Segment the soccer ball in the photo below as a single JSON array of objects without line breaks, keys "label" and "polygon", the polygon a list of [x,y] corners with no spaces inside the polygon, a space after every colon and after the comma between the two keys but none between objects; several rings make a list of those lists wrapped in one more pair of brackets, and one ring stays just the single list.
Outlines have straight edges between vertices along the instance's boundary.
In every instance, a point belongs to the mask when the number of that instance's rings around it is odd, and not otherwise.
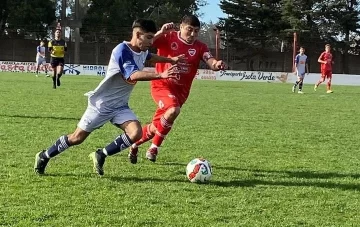
[{"label": "soccer ball", "polygon": [[212,175],[212,170],[210,162],[202,158],[196,158],[189,162],[186,168],[186,172],[187,178],[191,181],[189,182],[198,183],[202,183],[207,182],[211,179]]}]

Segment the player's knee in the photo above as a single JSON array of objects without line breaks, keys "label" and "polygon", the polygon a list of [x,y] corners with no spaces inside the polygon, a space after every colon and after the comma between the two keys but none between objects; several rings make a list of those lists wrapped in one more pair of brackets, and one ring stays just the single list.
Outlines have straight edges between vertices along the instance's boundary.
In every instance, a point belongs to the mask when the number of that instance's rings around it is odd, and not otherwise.
[{"label": "player's knee", "polygon": [[174,120],[175,120],[175,118],[179,115],[181,110],[180,107],[173,107],[169,108],[166,112],[168,118]]},{"label": "player's knee", "polygon": [[88,136],[87,133],[77,132],[77,131],[73,133],[68,136],[68,140],[71,145],[78,145],[82,143],[87,137]]},{"label": "player's knee", "polygon": [[141,139],[142,137],[142,132],[143,134],[141,126],[139,123],[139,127],[137,127],[132,130],[128,132],[127,133],[127,134],[131,140],[131,141],[135,142],[133,141],[137,141]]}]

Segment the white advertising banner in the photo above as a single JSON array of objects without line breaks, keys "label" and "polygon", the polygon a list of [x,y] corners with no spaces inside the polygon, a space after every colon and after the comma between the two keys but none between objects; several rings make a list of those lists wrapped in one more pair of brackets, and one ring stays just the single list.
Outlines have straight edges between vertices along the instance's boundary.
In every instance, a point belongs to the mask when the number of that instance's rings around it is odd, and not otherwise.
[{"label": "white advertising banner", "polygon": [[215,71],[199,69],[197,74],[196,79],[203,80],[215,80],[232,81],[236,81],[259,82],[279,82],[284,83],[287,81],[288,73],[277,72],[273,72],[251,71],[236,71],[230,70],[214,72]]},{"label": "white advertising banner", "polygon": [[[272,83],[270,82],[285,83],[294,83],[297,78],[294,73],[274,72],[252,71],[240,71],[228,70],[215,72],[211,70],[199,69],[195,79],[202,80],[236,81],[259,82],[265,82]],[[107,68],[105,65],[93,65],[71,64],[65,64],[64,69],[64,74],[69,75],[84,75],[105,76]],[[36,66],[35,62],[24,62],[4,61],[0,61],[0,72],[19,72],[36,73]],[[360,75],[338,74],[333,74],[332,83],[335,85],[349,85],[360,86]],[[304,83],[307,84],[315,84],[320,78],[320,73],[311,73],[305,76]],[[49,62],[45,65],[40,67],[40,71],[44,72],[47,67],[48,72],[53,72]],[[154,71],[154,68],[146,68],[143,70]]]}]

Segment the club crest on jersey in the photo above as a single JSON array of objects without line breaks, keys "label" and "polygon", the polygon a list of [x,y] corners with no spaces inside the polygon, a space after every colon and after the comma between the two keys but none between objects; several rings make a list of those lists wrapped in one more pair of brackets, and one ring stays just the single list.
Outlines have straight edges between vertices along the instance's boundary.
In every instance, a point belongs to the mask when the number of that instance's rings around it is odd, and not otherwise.
[{"label": "club crest on jersey", "polygon": [[196,54],[196,50],[194,49],[189,49],[188,52],[190,56],[194,56]]},{"label": "club crest on jersey", "polygon": [[173,50],[177,50],[178,48],[178,44],[176,42],[172,42],[171,45],[171,49]]}]

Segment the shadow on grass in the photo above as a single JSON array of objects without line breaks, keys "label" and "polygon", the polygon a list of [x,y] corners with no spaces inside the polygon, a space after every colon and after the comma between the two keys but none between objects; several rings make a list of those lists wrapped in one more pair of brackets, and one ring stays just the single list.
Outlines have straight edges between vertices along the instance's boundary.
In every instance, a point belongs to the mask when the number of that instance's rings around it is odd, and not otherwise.
[{"label": "shadow on grass", "polygon": [[326,182],[300,181],[285,181],[267,180],[263,180],[251,179],[249,180],[242,180],[224,181],[222,182],[218,181],[210,182],[211,185],[215,185],[221,187],[248,187],[269,186],[273,186],[296,187],[314,187],[332,189],[350,190],[354,190],[359,191],[360,189],[360,184],[348,184],[342,183]]},{"label": "shadow on grass", "polygon": [[[360,173],[353,174],[351,173],[326,172],[319,172],[308,170],[266,170],[258,169],[242,168],[227,166],[213,166],[214,169],[226,170],[235,171],[246,172],[250,172],[257,176],[283,175],[292,178],[318,179],[342,178],[353,178],[360,179]],[[186,164],[184,163],[169,162],[167,163],[162,163],[159,165],[180,166],[186,166]]]},{"label": "shadow on grass", "polygon": [[80,118],[69,117],[65,117],[49,116],[38,116],[22,115],[12,115],[0,114],[0,117],[18,118],[29,119],[43,119],[60,120],[80,120]]},{"label": "shadow on grass", "polygon": [[[318,179],[347,178],[351,178],[360,179],[360,174],[351,174],[332,172],[318,172],[306,170],[302,171],[283,171],[271,170],[251,169],[231,167],[218,166],[214,166],[214,169],[220,169],[235,171],[248,172],[253,173],[254,177],[265,177],[274,178],[269,180],[263,179],[247,179],[241,180],[219,181],[212,181],[208,184],[223,187],[246,187],[269,186],[275,186],[298,187],[316,187],[333,189],[350,190],[360,190],[360,184],[351,183],[323,182],[314,180]],[[169,163],[163,163],[160,165],[168,165],[183,166],[186,164],[182,163],[171,162]],[[287,178],[292,178],[292,180],[283,180]]]}]

